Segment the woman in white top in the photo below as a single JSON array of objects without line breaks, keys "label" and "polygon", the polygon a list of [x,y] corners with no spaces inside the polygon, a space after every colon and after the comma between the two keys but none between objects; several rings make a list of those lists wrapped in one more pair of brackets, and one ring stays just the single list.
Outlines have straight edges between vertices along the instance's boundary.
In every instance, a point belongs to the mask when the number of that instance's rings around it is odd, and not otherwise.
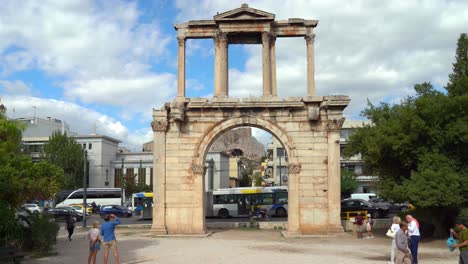
[{"label": "woman in white top", "polygon": [[[400,230],[400,226],[399,225],[401,222],[401,218],[397,216],[396,216],[394,217],[393,218],[393,223],[389,230],[391,230],[393,234],[395,234]],[[396,251],[397,250],[396,245],[395,237],[394,236],[392,240],[391,257],[391,263],[393,264],[395,263]]]},{"label": "woman in white top", "polygon": [[99,228],[99,223],[100,222],[97,221],[93,222],[93,228],[89,230],[88,236],[89,244],[89,248],[90,252],[88,258],[88,264],[90,264],[92,259],[93,260],[93,264],[96,264],[96,258],[97,254],[100,249],[100,244],[101,242],[99,238],[100,231]]}]

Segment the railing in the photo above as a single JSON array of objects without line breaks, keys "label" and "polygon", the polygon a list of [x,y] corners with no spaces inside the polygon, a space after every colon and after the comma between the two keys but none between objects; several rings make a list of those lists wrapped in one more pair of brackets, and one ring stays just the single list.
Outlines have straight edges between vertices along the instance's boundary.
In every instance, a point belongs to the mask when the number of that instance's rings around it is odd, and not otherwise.
[{"label": "railing", "polygon": [[367,219],[368,211],[366,210],[362,210],[360,211],[353,211],[341,212],[341,219],[344,220],[350,220],[350,218],[352,218],[356,217],[358,213],[362,213],[360,214],[365,218],[363,219]]}]

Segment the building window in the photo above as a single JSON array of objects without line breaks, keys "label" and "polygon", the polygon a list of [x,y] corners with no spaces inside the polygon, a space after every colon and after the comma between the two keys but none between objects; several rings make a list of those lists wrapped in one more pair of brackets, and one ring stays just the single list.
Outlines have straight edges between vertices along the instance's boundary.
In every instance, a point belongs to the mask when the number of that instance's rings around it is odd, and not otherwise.
[{"label": "building window", "polygon": [[369,193],[369,186],[365,185],[362,186],[363,193]]},{"label": "building window", "polygon": [[135,177],[134,170],[134,168],[127,168],[126,170],[125,179],[135,179],[132,177]]},{"label": "building window", "polygon": [[277,156],[280,157],[280,158],[285,156],[285,153],[284,148],[277,148]]},{"label": "building window", "polygon": [[122,173],[122,169],[118,168],[115,169],[114,178],[114,187],[118,188],[121,187],[121,183],[120,178]]},{"label": "building window", "polygon": [[86,143],[83,144],[83,149],[86,149]]},{"label": "building window", "polygon": [[89,143],[88,145],[88,149],[90,149],[91,151],[92,147],[92,143]]}]

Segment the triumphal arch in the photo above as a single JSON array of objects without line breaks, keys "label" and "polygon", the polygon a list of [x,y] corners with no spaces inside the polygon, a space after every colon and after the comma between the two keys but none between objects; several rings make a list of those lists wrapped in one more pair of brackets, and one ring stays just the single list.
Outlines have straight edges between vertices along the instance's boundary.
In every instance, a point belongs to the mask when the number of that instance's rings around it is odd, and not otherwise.
[{"label": "triumphal arch", "polygon": [[[152,231],[161,234],[204,234],[206,230],[204,214],[205,195],[204,190],[205,157],[210,146],[217,137],[228,130],[242,126],[251,126],[264,129],[278,138],[286,149],[289,157],[288,234],[325,234],[342,231],[340,219],[340,129],[344,120],[342,112],[349,102],[348,96],[319,96],[315,95],[314,64],[314,29],[319,21],[296,18],[285,20],[275,20],[275,15],[267,12],[255,9],[244,4],[239,8],[215,15],[213,20],[199,20],[175,25],[178,42],[178,93],[176,98],[158,110],[153,110],[152,128],[154,132],[154,205]],[[228,44],[262,44],[262,72],[263,76],[262,97],[244,99],[229,97],[228,86]],[[302,97],[278,98],[277,93],[275,55],[275,39],[282,37],[304,37],[308,58],[303,60],[307,65],[307,93]],[[215,50],[214,69],[214,95],[212,99],[198,98],[186,98],[185,93],[185,67],[186,39],[213,38]]]}]

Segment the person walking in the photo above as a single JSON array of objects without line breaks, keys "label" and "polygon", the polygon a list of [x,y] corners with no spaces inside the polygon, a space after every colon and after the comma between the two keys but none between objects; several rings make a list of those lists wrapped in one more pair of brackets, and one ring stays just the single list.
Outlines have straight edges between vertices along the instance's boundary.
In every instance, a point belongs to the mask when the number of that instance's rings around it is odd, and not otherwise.
[{"label": "person walking", "polygon": [[108,263],[109,252],[112,247],[112,249],[114,254],[115,262],[115,263],[119,264],[120,263],[115,234],[115,227],[120,224],[120,220],[113,214],[104,216],[105,223],[101,225],[101,235],[103,236],[104,258],[104,264]]},{"label": "person walking", "polygon": [[367,236],[366,238],[374,238],[372,231],[372,226],[373,228],[374,221],[371,217],[371,214],[368,214],[367,217],[368,217],[366,222],[366,226]]},{"label": "person walking", "polygon": [[411,258],[410,251],[408,248],[408,235],[407,237],[408,226],[406,222],[401,222],[399,225],[400,228],[397,232],[395,236],[395,242],[397,249],[396,260],[396,264],[410,264],[411,262]]},{"label": "person walking", "polygon": [[75,220],[73,216],[69,215],[68,215],[66,219],[66,228],[68,232],[68,237],[69,241],[73,240],[71,238],[74,232],[75,224]]},{"label": "person walking", "polygon": [[[398,225],[402,222],[401,221],[400,217],[396,216],[393,217],[393,222],[390,228],[391,232],[396,235],[396,233],[400,230],[400,226]],[[397,250],[396,245],[395,237],[392,238],[391,255],[391,264],[393,264],[395,263],[396,251]]]},{"label": "person walking", "polygon": [[361,213],[362,212],[358,212],[356,218],[355,216],[354,225],[356,225],[356,232],[358,240],[363,238],[363,230],[364,218]]},{"label": "person walking", "polygon": [[90,250],[88,258],[88,264],[91,264],[91,259],[93,262],[93,264],[96,264],[96,260],[97,254],[100,249],[101,240],[100,240],[99,236],[100,232],[99,227],[99,222],[94,220],[93,224],[93,228],[89,230],[88,236],[89,244],[89,250]]},{"label": "person walking", "polygon": [[418,247],[420,239],[419,222],[415,218],[410,215],[406,215],[406,219],[408,223],[408,230],[409,242],[409,246],[412,256],[412,264],[418,264]]},{"label": "person walking", "polygon": [[461,219],[457,219],[455,222],[455,226],[460,230],[460,232],[456,232],[452,229],[450,230],[458,240],[457,242],[459,243],[452,245],[450,246],[454,248],[459,248],[460,253],[459,260],[459,264],[468,264],[468,230]]}]

